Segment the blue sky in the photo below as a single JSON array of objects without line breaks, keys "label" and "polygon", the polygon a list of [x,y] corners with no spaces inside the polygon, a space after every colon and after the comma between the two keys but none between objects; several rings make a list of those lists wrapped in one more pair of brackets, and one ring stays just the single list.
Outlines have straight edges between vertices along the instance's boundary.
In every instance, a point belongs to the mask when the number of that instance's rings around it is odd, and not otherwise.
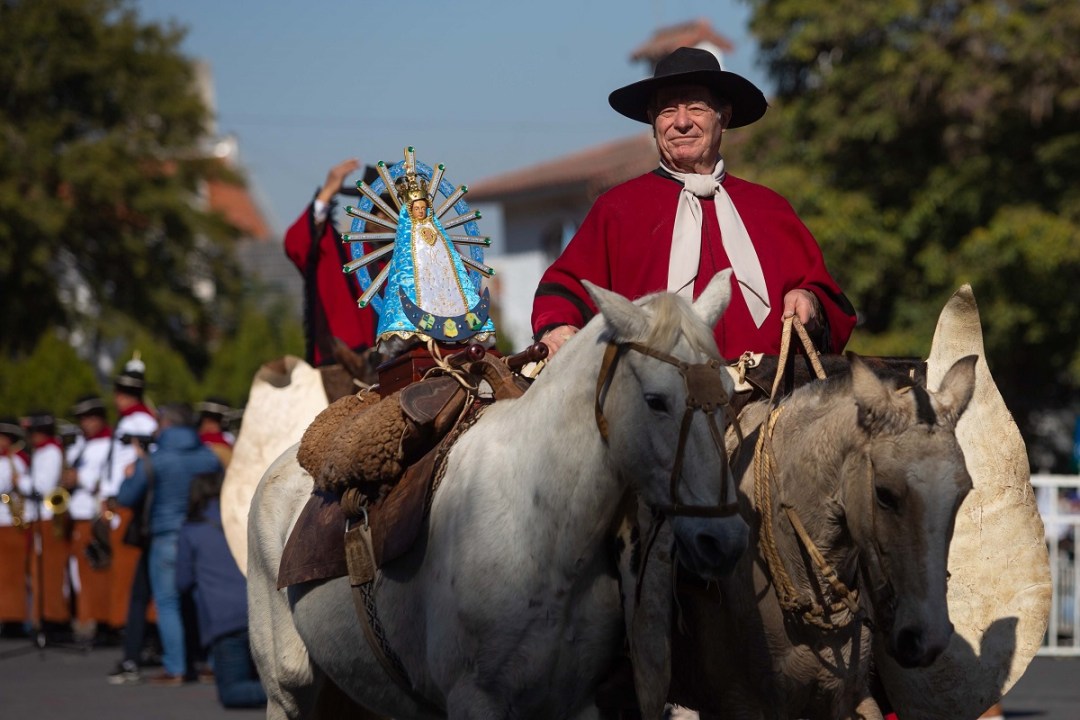
[{"label": "blue sky", "polygon": [[218,131],[238,136],[243,166],[273,228],[280,233],[300,212],[331,165],[352,155],[364,161],[399,161],[404,147],[413,144],[421,161],[447,164],[447,178],[456,184],[469,183],[640,131],[645,128],[614,113],[605,102],[609,91],[645,76],[644,65],[629,63],[629,54],[658,28],[703,16],[736,45],[724,64],[769,90],[747,31],[749,8],[738,0],[622,0],[618,2],[556,0],[528,3],[486,0],[390,2],[265,0],[254,4],[235,0],[135,0],[143,19],[161,21],[172,19],[189,29],[183,51],[210,64],[216,88]]}]

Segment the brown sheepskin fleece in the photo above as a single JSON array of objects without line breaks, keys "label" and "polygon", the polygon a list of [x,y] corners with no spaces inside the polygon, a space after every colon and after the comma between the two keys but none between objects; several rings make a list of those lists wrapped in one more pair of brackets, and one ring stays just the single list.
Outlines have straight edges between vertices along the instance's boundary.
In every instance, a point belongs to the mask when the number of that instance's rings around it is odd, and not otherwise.
[{"label": "brown sheepskin fleece", "polygon": [[336,401],[316,417],[303,436],[297,455],[298,463],[312,475],[317,489],[334,493],[343,492],[347,487],[366,485],[374,488],[395,483],[403,472],[400,453],[401,438],[407,424],[400,410],[399,392],[382,399],[375,392],[347,396]]}]

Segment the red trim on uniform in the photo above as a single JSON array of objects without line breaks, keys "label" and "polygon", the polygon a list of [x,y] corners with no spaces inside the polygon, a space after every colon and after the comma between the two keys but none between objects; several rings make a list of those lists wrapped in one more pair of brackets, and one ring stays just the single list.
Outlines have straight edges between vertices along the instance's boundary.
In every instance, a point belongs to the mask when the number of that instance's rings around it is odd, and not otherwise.
[{"label": "red trim on uniform", "polygon": [[208,445],[213,444],[224,445],[232,447],[232,443],[228,439],[222,432],[219,431],[215,432],[205,432],[199,433],[199,438],[203,443]]},{"label": "red trim on uniform", "polygon": [[35,451],[39,450],[48,445],[53,445],[63,453],[63,447],[57,439],[53,437],[47,437],[39,441],[34,442],[33,446]]},{"label": "red trim on uniform", "polygon": [[142,412],[156,419],[156,414],[148,407],[142,403],[139,402],[124,410],[120,410],[119,414],[122,418],[139,412]]}]

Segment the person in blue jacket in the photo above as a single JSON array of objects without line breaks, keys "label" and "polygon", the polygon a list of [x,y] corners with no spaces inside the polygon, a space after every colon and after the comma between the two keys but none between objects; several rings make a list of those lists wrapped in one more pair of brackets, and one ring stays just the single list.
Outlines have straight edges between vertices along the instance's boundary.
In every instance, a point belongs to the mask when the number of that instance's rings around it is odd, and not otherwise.
[{"label": "person in blue jacket", "polygon": [[148,455],[141,450],[133,472],[121,485],[117,498],[119,505],[133,508],[145,497],[148,501],[150,544],[148,564],[152,594],[157,607],[159,633],[163,651],[163,672],[147,680],[153,685],[178,685],[183,683],[186,666],[184,631],[176,578],[177,551],[180,531],[186,517],[192,482],[200,474],[220,472],[222,467],[217,457],[199,438],[194,426],[194,412],[187,404],[169,404],[161,408],[155,450]]},{"label": "person in blue jacket", "polygon": [[208,648],[220,702],[228,708],[265,706],[266,696],[258,678],[249,647],[246,582],[227,545],[222,525],[219,499],[222,473],[199,475],[193,483],[188,518],[180,531],[176,572],[178,588],[182,592],[193,591],[197,610],[200,640],[203,646]]}]

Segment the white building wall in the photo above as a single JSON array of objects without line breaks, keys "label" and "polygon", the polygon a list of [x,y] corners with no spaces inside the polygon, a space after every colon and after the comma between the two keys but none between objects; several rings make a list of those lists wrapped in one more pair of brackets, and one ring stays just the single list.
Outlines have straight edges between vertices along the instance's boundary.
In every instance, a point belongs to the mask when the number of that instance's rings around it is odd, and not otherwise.
[{"label": "white building wall", "polygon": [[551,237],[555,237],[557,243],[562,236],[571,234],[579,225],[588,209],[580,200],[566,197],[550,197],[530,202],[505,205],[494,203],[476,204],[482,215],[481,232],[492,237],[492,245],[486,256],[488,264],[495,268],[496,276],[490,284],[494,304],[499,312],[500,334],[507,339],[515,350],[522,349],[532,342],[531,317],[533,298],[541,277],[560,248],[551,245]]}]

